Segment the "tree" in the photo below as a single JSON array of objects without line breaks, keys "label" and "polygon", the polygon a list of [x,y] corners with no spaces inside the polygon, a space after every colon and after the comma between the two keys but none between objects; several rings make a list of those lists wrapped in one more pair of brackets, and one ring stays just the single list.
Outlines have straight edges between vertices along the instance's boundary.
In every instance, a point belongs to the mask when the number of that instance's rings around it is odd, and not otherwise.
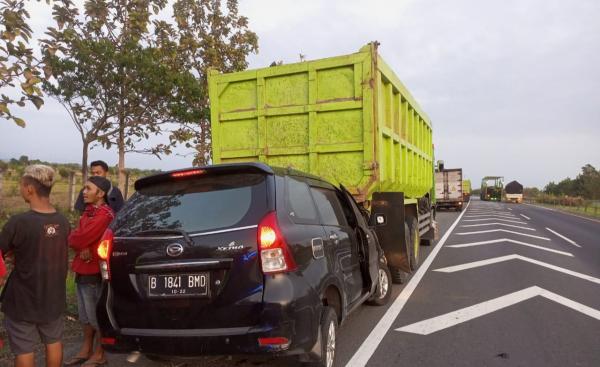
[{"label": "tree", "polygon": [[187,70],[192,70],[199,79],[203,89],[202,97],[192,102],[201,115],[200,120],[193,124],[182,127],[180,133],[187,136],[192,135],[197,152],[194,161],[196,165],[206,164],[210,161],[211,155],[210,145],[211,141],[209,100],[208,96],[207,77],[209,69],[213,68],[222,72],[230,72],[242,70],[248,67],[246,58],[249,54],[258,52],[258,36],[248,28],[248,18],[239,15],[237,0],[228,0],[224,6],[222,0],[176,0],[173,7],[173,12],[179,37],[179,51],[181,67]]},{"label": "tree", "polygon": [[596,170],[591,164],[587,164],[586,166],[582,167],[582,171],[580,175],[578,175],[577,180],[581,189],[581,193],[583,197],[587,199],[596,200],[600,199],[600,171]]},{"label": "tree", "polygon": [[[45,83],[45,89],[63,105],[80,133],[83,145],[82,168],[85,178],[87,171],[87,152],[89,147],[97,143],[107,148],[116,145],[119,153],[119,187],[124,191],[125,181],[125,152],[130,151],[155,154],[170,153],[172,145],[190,138],[181,132],[169,130],[169,123],[189,123],[200,118],[188,101],[200,98],[201,90],[194,76],[188,71],[179,67],[177,60],[178,47],[173,27],[167,22],[152,18],[151,14],[157,15],[164,7],[167,1],[159,0],[117,1],[89,0],[84,3],[84,20],[79,15],[79,11],[70,0],[62,0],[55,5],[53,12],[57,27],[48,29],[49,39],[45,40],[46,55],[56,73],[56,83]],[[159,135],[169,131],[169,144],[162,144],[143,150],[137,149],[137,143],[154,135]],[[151,25],[154,32],[148,31]]]},{"label": "tree", "polygon": [[[21,127],[25,127],[25,120],[15,115],[11,109],[11,105],[25,106],[28,101],[38,109],[43,105],[42,92],[39,85],[43,79],[51,76],[51,70],[35,57],[33,50],[29,45],[32,33],[31,27],[27,24],[30,15],[25,8],[25,0],[0,0],[0,12],[2,19],[0,23],[0,117],[8,120],[12,120]],[[19,96],[9,96],[20,92]],[[16,90],[18,84],[20,91]]]}]

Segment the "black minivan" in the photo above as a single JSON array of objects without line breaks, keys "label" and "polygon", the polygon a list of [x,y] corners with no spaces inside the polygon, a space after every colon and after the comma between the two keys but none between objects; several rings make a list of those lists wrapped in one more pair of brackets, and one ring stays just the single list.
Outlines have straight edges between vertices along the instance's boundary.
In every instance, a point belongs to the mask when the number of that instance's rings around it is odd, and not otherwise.
[{"label": "black minivan", "polygon": [[379,306],[387,303],[391,295],[391,281],[385,258],[374,232],[368,227],[368,215],[344,188],[337,188],[319,178],[290,169],[275,168],[257,162],[219,165],[167,172],[140,179],[135,183],[136,193],[131,197],[107,230],[99,247],[104,287],[97,309],[103,346],[111,352],[127,352],[138,351],[151,357],[192,357],[213,354],[233,355],[254,354],[297,355],[302,361],[319,366],[333,366],[337,327],[351,311],[366,301]]}]

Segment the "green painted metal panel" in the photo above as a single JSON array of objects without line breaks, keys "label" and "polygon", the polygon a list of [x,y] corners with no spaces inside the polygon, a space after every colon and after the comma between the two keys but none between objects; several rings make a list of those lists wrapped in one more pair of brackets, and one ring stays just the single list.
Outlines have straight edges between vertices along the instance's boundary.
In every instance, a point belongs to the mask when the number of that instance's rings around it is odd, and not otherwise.
[{"label": "green painted metal panel", "polygon": [[375,191],[403,191],[408,202],[433,192],[433,151],[432,126],[427,116],[395,74],[377,53],[377,44],[370,43],[354,54],[222,75],[213,71],[209,75],[209,90],[211,106],[212,148],[214,163],[260,161],[276,166],[291,167],[320,176],[337,184],[343,184],[361,201],[368,200]]},{"label": "green painted metal panel", "polygon": [[470,194],[472,189],[470,180],[466,179],[464,179],[462,183],[463,194],[464,193]]}]

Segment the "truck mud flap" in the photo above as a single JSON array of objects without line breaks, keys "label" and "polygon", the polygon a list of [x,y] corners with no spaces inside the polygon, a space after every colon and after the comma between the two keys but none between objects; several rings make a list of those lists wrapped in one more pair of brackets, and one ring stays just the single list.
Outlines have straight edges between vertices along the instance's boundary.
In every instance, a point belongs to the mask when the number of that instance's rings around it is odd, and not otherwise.
[{"label": "truck mud flap", "polygon": [[373,194],[371,205],[371,224],[374,228],[389,265],[407,272],[411,272],[407,250],[407,243],[405,243],[405,225],[404,202],[404,194],[400,192],[377,192]]}]

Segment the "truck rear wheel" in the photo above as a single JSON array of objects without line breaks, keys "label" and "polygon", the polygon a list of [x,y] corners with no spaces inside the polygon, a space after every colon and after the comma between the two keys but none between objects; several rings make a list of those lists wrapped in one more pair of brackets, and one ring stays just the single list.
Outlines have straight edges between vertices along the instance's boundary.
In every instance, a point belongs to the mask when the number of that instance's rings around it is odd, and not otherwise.
[{"label": "truck rear wheel", "polygon": [[420,245],[421,241],[418,226],[418,220],[413,217],[407,217],[407,226],[409,230],[410,236],[409,244],[410,258],[410,267],[413,272],[418,268],[420,261]]},{"label": "truck rear wheel", "polygon": [[[397,267],[389,266],[390,274],[391,274],[392,282],[396,284],[401,284],[406,283],[409,274],[403,270]],[[410,264],[410,239],[409,228],[405,222],[404,240],[404,244],[407,258]]]}]

